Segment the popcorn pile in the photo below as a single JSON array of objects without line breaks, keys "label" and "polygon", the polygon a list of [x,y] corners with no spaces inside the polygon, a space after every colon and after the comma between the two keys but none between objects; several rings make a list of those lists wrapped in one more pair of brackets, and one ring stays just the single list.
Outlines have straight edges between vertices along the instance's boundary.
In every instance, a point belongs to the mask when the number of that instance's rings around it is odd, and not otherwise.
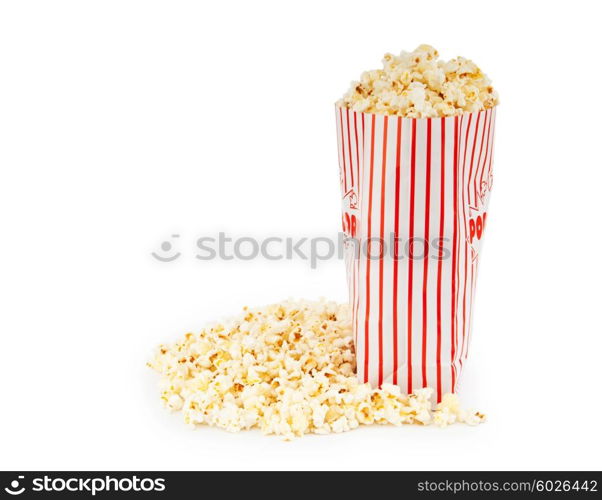
[{"label": "popcorn pile", "polygon": [[197,334],[187,333],[182,340],[171,345],[161,345],[149,366],[161,374],[161,399],[170,410],[183,410],[185,422],[189,424],[208,424],[234,432],[243,429],[259,428],[266,434],[276,434],[288,439],[308,433],[322,434],[343,432],[357,428],[361,424],[435,424],[443,426],[459,421],[473,426],[483,421],[485,416],[477,412],[461,410],[457,395],[447,394],[435,411],[431,410],[432,388],[423,388],[410,395],[402,394],[398,386],[384,383],[381,389],[373,390],[370,385],[359,383],[355,375],[355,359],[348,306],[322,300],[317,302],[303,301],[289,301],[254,309],[245,308],[240,316],[208,327]]},{"label": "popcorn pile", "polygon": [[498,97],[486,75],[470,60],[460,57],[447,61],[439,60],[437,51],[429,45],[421,45],[412,52],[403,52],[398,56],[388,53],[383,58],[383,69],[367,71],[362,74],[359,82],[353,82],[350,89],[336,105],[361,112],[404,116],[410,118],[418,118],[452,116],[467,112],[474,112],[493,107],[498,104]]}]

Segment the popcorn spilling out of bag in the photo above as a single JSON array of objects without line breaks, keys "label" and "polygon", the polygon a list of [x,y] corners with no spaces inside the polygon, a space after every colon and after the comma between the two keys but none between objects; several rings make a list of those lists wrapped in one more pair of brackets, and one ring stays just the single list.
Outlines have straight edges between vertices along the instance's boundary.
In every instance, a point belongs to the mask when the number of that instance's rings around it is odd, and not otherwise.
[{"label": "popcorn spilling out of bag", "polygon": [[383,68],[364,72],[359,81],[352,82],[351,88],[336,105],[360,112],[395,115],[412,118],[444,117],[491,108],[498,104],[498,97],[489,80],[476,64],[470,60],[460,57],[446,61],[440,60],[438,52],[430,45],[421,45],[412,52],[403,52],[399,55],[385,54],[383,61]]},{"label": "popcorn spilling out of bag", "polygon": [[149,366],[161,374],[161,399],[168,409],[183,412],[185,422],[191,425],[204,424],[215,426],[234,432],[244,429],[259,428],[266,434],[276,434],[288,439],[310,433],[323,434],[349,431],[363,424],[411,424],[444,426],[458,422],[475,425],[486,420],[482,413],[462,410],[456,395],[447,393],[434,411],[431,404],[432,388],[419,389],[412,395],[402,394],[399,386],[384,384],[379,390],[359,382],[355,375],[355,358],[348,306],[322,300],[318,301],[289,301],[253,309],[245,308],[239,316],[209,326],[197,334],[188,333],[180,341],[170,345],[161,345]]}]

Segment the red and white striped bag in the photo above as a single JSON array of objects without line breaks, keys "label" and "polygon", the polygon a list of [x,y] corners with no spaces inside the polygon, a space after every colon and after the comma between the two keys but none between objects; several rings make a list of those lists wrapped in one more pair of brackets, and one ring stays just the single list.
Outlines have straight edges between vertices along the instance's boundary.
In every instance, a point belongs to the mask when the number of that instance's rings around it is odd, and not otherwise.
[{"label": "red and white striped bag", "polygon": [[343,229],[347,237],[345,255],[359,380],[378,386],[384,383],[395,383],[408,393],[425,386],[434,387],[438,402],[446,392],[455,392],[462,367],[468,353],[479,250],[485,224],[488,200],[492,182],[492,167],[495,109],[444,118],[414,119],[363,113],[336,107],[338,147],[343,205]]}]

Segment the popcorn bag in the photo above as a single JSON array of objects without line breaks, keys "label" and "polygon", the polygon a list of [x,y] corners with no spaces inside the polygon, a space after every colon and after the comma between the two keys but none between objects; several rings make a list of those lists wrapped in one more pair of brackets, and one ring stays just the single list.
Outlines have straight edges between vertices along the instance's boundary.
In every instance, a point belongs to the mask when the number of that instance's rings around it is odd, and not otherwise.
[{"label": "popcorn bag", "polygon": [[171,411],[182,411],[186,424],[217,426],[232,432],[254,428],[289,439],[307,434],[339,433],[374,424],[446,426],[457,422],[475,426],[485,421],[485,414],[462,408],[454,392],[468,349],[480,242],[483,236],[491,178],[495,113],[498,97],[487,76],[470,60],[460,57],[443,62],[433,47],[422,44],[412,52],[384,55],[382,70],[365,71],[336,104],[336,116],[345,239],[345,254],[350,301],[348,305],[325,301],[287,301],[251,309],[246,306],[238,316],[207,326],[197,334],[188,332],[176,343],[160,345],[149,366],[161,374],[161,400]]},{"label": "popcorn bag", "polygon": [[456,391],[459,378],[469,350],[473,306],[480,248],[486,223],[488,202],[492,181],[492,166],[495,107],[441,118],[408,118],[392,115],[367,113],[336,106],[336,117],[343,210],[343,230],[346,235],[345,258],[359,381],[377,386],[392,382],[409,394],[421,387],[433,387],[438,403],[444,393]]}]

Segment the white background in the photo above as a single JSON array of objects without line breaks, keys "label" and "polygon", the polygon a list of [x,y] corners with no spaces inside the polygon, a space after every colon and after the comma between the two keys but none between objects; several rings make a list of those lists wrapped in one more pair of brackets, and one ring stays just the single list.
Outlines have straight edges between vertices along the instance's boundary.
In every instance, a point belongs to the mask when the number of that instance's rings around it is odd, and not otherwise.
[{"label": "white background", "polygon": [[[147,1],[3,1],[0,8],[0,378],[1,382],[0,468],[16,469],[600,469],[601,295],[600,166],[600,47],[602,40],[594,2],[378,2],[161,2]],[[210,427],[192,431],[160,407],[154,372],[144,366],[156,344],[198,329],[207,321],[237,312],[244,305],[259,305],[289,297],[346,299],[344,264],[336,259],[312,271],[306,262],[200,262],[194,258],[196,237],[222,230],[241,235],[328,235],[339,230],[339,189],[333,103],[363,70],[378,67],[384,51],[410,50],[420,43],[434,44],[445,58],[463,55],[473,59],[490,75],[501,96],[496,133],[495,181],[479,281],[471,360],[463,376],[463,402],[488,413],[490,422],[477,428],[366,427],[343,435],[311,436],[289,443],[254,432],[231,434]],[[180,259],[164,265],[150,256],[170,234],[179,233]]]}]

